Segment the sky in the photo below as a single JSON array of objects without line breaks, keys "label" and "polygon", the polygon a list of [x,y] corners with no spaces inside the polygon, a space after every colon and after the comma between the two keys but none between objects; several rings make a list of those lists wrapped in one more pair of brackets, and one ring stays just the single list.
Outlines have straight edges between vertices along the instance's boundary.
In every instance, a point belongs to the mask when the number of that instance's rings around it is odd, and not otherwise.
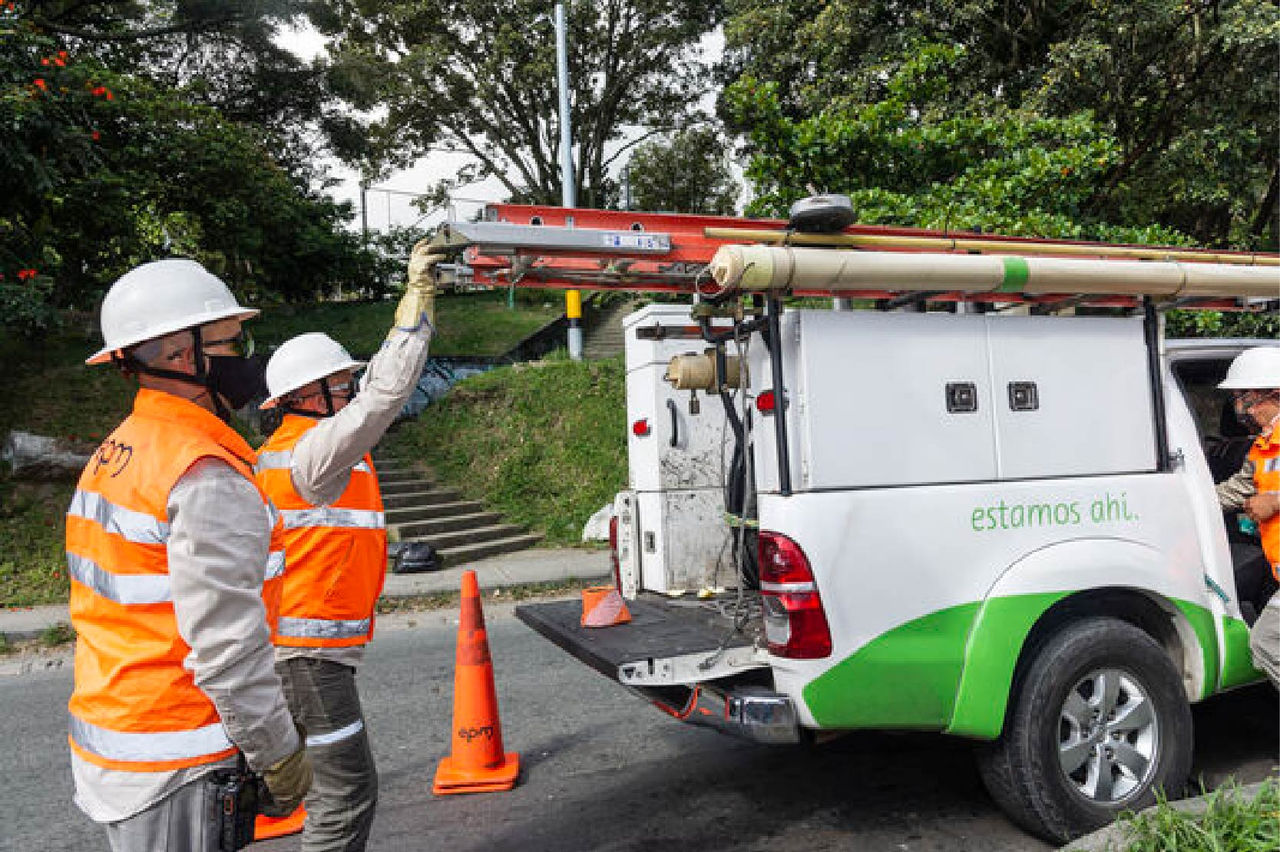
[{"label": "sky", "polygon": [[[449,211],[436,211],[424,217],[412,203],[411,195],[450,175],[471,160],[464,155],[445,152],[432,152],[412,168],[394,173],[371,188],[366,197],[369,230],[385,230],[389,225],[429,227],[447,219],[469,219],[484,203],[504,201],[507,193],[498,180],[493,178],[463,188],[456,194],[454,208]],[[305,27],[280,30],[276,42],[304,59],[311,60],[324,52],[325,38],[313,28]],[[351,201],[357,214],[352,227],[360,228],[360,194],[358,173],[334,159],[326,162],[332,177],[341,181],[327,191],[339,201]],[[704,39],[701,45],[703,55],[710,59],[718,57],[723,49],[723,34],[718,30]],[[713,107],[714,95],[708,95],[704,107],[710,111]]]}]

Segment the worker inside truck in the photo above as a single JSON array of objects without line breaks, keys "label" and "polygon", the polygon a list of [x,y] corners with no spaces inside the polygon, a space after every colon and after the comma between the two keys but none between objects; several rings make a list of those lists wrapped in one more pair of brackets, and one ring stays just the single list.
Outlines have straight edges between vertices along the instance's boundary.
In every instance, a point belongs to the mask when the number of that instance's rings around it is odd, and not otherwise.
[{"label": "worker inside truck", "polygon": [[[1175,361],[1174,370],[1195,418],[1211,473],[1220,490],[1241,472],[1258,432],[1258,426],[1246,415],[1239,414],[1232,394],[1217,387],[1226,377],[1232,356],[1207,352],[1201,355]],[[1278,586],[1264,552],[1257,528],[1241,505],[1227,501],[1222,506],[1226,534],[1232,560],[1236,591],[1242,616],[1251,626]]]}]

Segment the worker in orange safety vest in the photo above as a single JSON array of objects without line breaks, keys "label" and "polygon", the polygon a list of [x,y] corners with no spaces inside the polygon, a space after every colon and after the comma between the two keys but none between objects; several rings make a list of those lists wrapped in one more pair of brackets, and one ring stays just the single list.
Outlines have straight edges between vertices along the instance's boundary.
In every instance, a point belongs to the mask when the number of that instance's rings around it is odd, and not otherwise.
[{"label": "worker in orange safety vest", "polygon": [[283,411],[282,423],[260,450],[256,481],[280,510],[283,520],[286,563],[276,644],[277,665],[292,713],[308,732],[307,744],[315,764],[315,782],[307,798],[302,850],[364,850],[376,807],[377,776],[354,677],[374,628],[374,611],[388,563],[382,498],[370,453],[417,387],[434,330],[435,262],[424,241],[415,247],[410,259],[408,284],[387,339],[368,364],[357,396],[354,372],[365,366],[325,334],[313,332],[289,339],[272,356],[265,371],[270,398],[262,406]]},{"label": "worker in orange safety vest", "polygon": [[103,441],[81,475],[67,514],[66,552],[71,580],[70,616],[77,635],[69,737],[76,803],[91,819],[106,825],[110,845],[117,850],[215,850],[225,832],[221,813],[210,807],[220,774],[237,772],[241,758],[261,773],[278,808],[292,809],[310,786],[311,767],[302,736],[291,718],[273,661],[268,618],[278,594],[283,564],[278,517],[251,477],[256,454],[226,422],[230,409],[245,405],[262,384],[261,369],[246,358],[249,341],[240,324],[259,312],[240,306],[224,283],[192,260],[168,259],[142,265],[120,278],[107,293],[100,312],[104,346],[87,364],[113,363],[140,385],[131,415]]},{"label": "worker in orange safety vest", "polygon": [[[1246,350],[1234,359],[1225,378],[1217,387],[1232,391],[1236,414],[1242,421],[1251,420],[1263,431],[1252,444],[1242,470],[1217,486],[1219,501],[1224,510],[1241,511],[1257,525],[1263,551],[1274,579],[1280,576],[1280,346],[1261,346]],[[1250,631],[1250,646],[1255,666],[1265,673],[1280,689],[1280,594],[1273,593],[1259,614]]]}]

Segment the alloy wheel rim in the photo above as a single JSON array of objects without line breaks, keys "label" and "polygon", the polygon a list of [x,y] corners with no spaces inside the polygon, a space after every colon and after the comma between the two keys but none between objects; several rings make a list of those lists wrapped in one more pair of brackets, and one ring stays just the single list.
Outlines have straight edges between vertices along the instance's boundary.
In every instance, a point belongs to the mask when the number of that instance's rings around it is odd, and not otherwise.
[{"label": "alloy wheel rim", "polygon": [[1155,769],[1159,738],[1159,720],[1149,694],[1133,676],[1116,669],[1098,669],[1085,674],[1067,693],[1060,711],[1058,753],[1060,767],[1066,779],[1080,795],[1097,804],[1114,805],[1142,791]]}]

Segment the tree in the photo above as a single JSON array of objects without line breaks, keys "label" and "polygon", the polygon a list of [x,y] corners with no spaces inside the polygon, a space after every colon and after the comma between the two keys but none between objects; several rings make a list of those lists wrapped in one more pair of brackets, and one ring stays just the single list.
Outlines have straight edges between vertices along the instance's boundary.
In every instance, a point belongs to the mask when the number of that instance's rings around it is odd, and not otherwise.
[{"label": "tree", "polygon": [[306,3],[299,0],[141,0],[115,3],[87,3],[76,0],[27,0],[23,15],[38,31],[55,38],[82,56],[91,56],[108,65],[182,93],[190,102],[215,108],[228,120],[268,127],[281,138],[280,152],[301,165],[326,148],[342,144],[350,122],[328,93],[327,70],[322,63],[306,63],[274,42],[280,28],[302,20]]},{"label": "tree", "polygon": [[[883,103],[891,112],[903,103],[901,85],[928,52],[946,49],[954,53],[932,78],[932,88],[911,91],[908,122],[941,130],[951,121],[993,114],[1025,122],[1062,121],[1091,124],[1096,142],[1107,144],[1106,164],[1089,169],[1087,191],[1073,193],[1075,208],[1062,211],[1092,230],[1094,222],[1119,227],[1159,226],[1204,244],[1273,248],[1278,240],[1277,197],[1280,193],[1280,84],[1275,65],[1275,46],[1280,35],[1280,9],[1269,0],[1144,0],[1130,3],[1027,0],[730,0],[726,25],[727,52],[719,73],[728,86],[721,110],[733,130],[752,133],[760,86],[770,86],[771,107],[784,125],[822,124],[833,113],[873,113]],[[890,145],[857,161],[864,176],[901,170],[911,158],[906,148]],[[786,159],[823,157],[819,152],[768,147],[786,140],[762,141],[756,132],[748,150]],[[956,162],[938,171],[914,170],[916,192],[954,179]]]},{"label": "tree", "polygon": [[727,149],[723,133],[707,126],[681,131],[670,138],[649,142],[639,146],[630,160],[627,171],[632,197],[632,207],[639,210],[728,215],[734,213],[740,190],[727,161]]},{"label": "tree", "polygon": [[242,296],[254,299],[308,297],[342,284],[347,289],[384,287],[386,272],[343,225],[353,216],[349,205],[338,205],[313,189],[312,172],[294,160],[271,154],[281,148],[281,136],[259,125],[229,120],[219,112],[147,77],[113,69],[92,51],[81,51],[4,5],[0,10],[4,39],[0,55],[0,149],[9,167],[0,173],[0,324],[30,334],[50,325],[57,307],[91,308],[111,281],[136,263],[173,253],[195,256],[225,277]]},{"label": "tree", "polygon": [[726,93],[725,108],[748,130],[748,148],[753,152],[746,173],[756,193],[748,211],[762,215],[785,215],[791,203],[815,190],[847,193],[853,201],[858,219],[865,223],[910,225],[948,230],[974,230],[1033,236],[1172,243],[1187,242],[1186,236],[1162,226],[1108,221],[1088,211],[1091,196],[1122,154],[1114,138],[1086,111],[1062,118],[1048,117],[1027,109],[1015,110],[996,99],[971,97],[965,106],[938,102],[966,58],[964,49],[920,43],[885,81],[880,99],[869,104],[852,97],[835,98],[815,115],[796,119],[786,115],[779,86],[743,77]]},{"label": "tree", "polygon": [[[560,148],[552,3],[542,0],[500,3],[489,0],[340,0],[312,8],[312,19],[320,30],[332,37],[333,86],[359,109],[385,108],[386,116],[371,123],[369,149],[359,153],[366,173],[407,164],[441,148],[464,152],[475,160],[454,183],[497,177],[515,201],[558,203],[561,197]],[[691,0],[585,0],[567,5],[572,126],[577,153],[574,169],[580,204],[604,207],[617,197],[616,183],[609,178],[609,168],[634,145],[653,135],[679,129],[693,117],[707,77],[690,48],[718,22],[720,3]]]}]

